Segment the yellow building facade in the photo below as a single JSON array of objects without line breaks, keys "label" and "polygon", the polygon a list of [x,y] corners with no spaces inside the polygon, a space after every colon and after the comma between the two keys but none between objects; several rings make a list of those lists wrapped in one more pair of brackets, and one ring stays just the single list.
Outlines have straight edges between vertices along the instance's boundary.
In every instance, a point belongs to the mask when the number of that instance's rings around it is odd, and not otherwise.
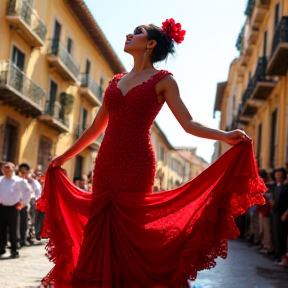
[{"label": "yellow building facade", "polygon": [[[0,161],[12,161],[17,165],[24,161],[34,169],[46,170],[49,163],[53,157],[62,153],[79,138],[87,126],[91,124],[102,102],[103,91],[115,74],[125,70],[112,48],[86,6],[83,0],[2,0],[0,4],[0,24],[1,30],[0,39],[1,43],[0,48]],[[93,164],[101,138],[64,165],[70,178],[87,173],[93,169]]]},{"label": "yellow building facade", "polygon": [[[287,85],[288,77],[287,73],[288,67],[288,2],[284,0],[248,0],[245,13],[246,20],[238,38],[236,45],[240,53],[239,57],[232,61],[227,82],[218,83],[214,111],[221,111],[220,129],[227,130],[238,128],[244,129],[253,140],[255,153],[259,168],[271,170],[276,167],[283,166],[287,168],[288,154],[287,132],[288,126],[288,94]],[[219,158],[229,147],[220,142],[215,153]]]}]

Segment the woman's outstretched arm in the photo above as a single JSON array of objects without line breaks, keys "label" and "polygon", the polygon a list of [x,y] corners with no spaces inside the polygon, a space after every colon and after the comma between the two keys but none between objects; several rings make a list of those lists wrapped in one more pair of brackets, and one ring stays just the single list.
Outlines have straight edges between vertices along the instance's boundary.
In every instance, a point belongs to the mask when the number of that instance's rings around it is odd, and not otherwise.
[{"label": "woman's outstretched arm", "polygon": [[106,127],[108,122],[109,116],[108,112],[104,105],[102,106],[101,106],[93,122],[85,131],[77,141],[66,151],[61,155],[52,160],[52,166],[61,166],[68,160],[79,153],[99,137],[101,133],[105,130]]},{"label": "woman's outstretched arm", "polygon": [[[231,145],[234,145],[241,141],[249,141],[251,140],[243,131],[238,129],[233,131],[227,132],[220,130],[210,128],[194,120],[183,102],[180,97],[178,85],[172,76],[167,76],[158,83],[156,87],[157,93],[163,94],[164,97],[170,109],[180,124],[187,133],[203,138],[223,141]],[[205,103],[202,104],[205,105]]]}]

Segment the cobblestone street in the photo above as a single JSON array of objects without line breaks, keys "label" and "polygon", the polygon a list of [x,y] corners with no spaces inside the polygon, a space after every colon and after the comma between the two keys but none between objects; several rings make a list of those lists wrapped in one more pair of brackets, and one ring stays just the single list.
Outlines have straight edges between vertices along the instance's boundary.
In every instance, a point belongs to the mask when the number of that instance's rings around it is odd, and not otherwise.
[{"label": "cobblestone street", "polygon": [[[256,253],[256,248],[248,248],[246,244],[236,241],[229,242],[229,254],[227,260],[218,259],[216,268],[209,271],[200,272],[197,281],[190,287],[201,288],[216,288],[220,287],[227,288],[288,288],[288,269],[275,266],[271,260]],[[9,259],[2,257],[0,264],[0,288],[41,288],[40,280],[53,266],[48,262],[44,255],[44,244],[23,248],[20,251],[20,259]]]}]

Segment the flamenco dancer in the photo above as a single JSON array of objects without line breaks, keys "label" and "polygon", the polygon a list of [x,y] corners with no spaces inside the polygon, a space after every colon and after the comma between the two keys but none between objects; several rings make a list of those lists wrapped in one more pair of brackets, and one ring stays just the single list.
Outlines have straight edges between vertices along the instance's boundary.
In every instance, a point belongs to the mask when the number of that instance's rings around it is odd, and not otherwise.
[{"label": "flamenco dancer", "polygon": [[[235,217],[245,212],[251,205],[264,203],[262,195],[265,189],[264,184],[258,176],[251,139],[241,130],[227,132],[208,128],[194,120],[181,100],[177,84],[170,72],[163,70],[157,71],[152,64],[163,60],[174,51],[174,44],[183,42],[185,31],[172,18],[162,23],[161,28],[151,24],[138,26],[133,33],[126,36],[124,51],[132,55],[134,59],[134,68],[128,73],[122,73],[114,76],[105,93],[103,104],[91,125],[77,142],[63,154],[53,160],[47,172],[43,195],[37,204],[38,209],[46,213],[49,241],[46,248],[49,259],[55,263],[54,267],[44,279],[42,283],[54,283],[54,287],[101,288],[124,288],[187,287],[187,280],[195,280],[199,270],[210,269],[216,265],[215,259],[219,256],[225,258],[227,254],[227,239],[235,239],[238,235],[238,230],[234,222]],[[234,146],[218,160],[198,176],[184,185],[173,190],[152,194],[155,166],[155,158],[149,131],[153,122],[165,101],[185,131],[190,134],[204,138],[223,141]],[[77,154],[95,140],[105,129],[105,135],[96,160],[92,193],[83,192],[69,181],[60,166],[69,159]]]}]

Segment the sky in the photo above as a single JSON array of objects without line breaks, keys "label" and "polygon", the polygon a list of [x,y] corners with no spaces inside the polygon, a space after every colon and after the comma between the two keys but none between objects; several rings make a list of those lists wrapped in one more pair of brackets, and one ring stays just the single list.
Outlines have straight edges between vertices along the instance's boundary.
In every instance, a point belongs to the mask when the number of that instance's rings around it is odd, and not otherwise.
[{"label": "sky", "polygon": [[[152,23],[160,27],[165,19],[174,18],[176,22],[180,22],[186,33],[185,40],[177,47],[175,56],[168,58],[168,62],[155,65],[157,69],[165,69],[171,71],[179,86],[181,98],[195,120],[213,128],[219,128],[219,112],[213,120],[213,114],[217,82],[227,81],[230,63],[239,54],[235,46],[238,35],[245,20],[244,12],[248,0],[147,0],[143,1],[127,0],[85,0],[88,7],[124,66],[129,72],[133,67],[133,58],[123,51],[126,34],[133,32],[134,28],[142,24]],[[197,147],[197,154],[209,162],[214,151],[214,141],[196,137],[186,133],[177,121],[166,103],[156,118],[157,122],[173,146]]]}]

